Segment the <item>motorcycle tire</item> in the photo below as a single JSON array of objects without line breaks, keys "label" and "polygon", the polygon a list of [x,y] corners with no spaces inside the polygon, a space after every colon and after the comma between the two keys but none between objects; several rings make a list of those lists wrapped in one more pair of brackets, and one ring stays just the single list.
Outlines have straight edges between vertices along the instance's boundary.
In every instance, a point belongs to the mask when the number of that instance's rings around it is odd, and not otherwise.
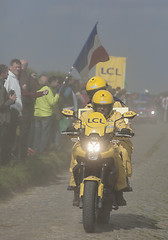
[{"label": "motorcycle tire", "polygon": [[84,187],[83,205],[83,224],[84,228],[87,233],[92,233],[94,230],[96,221],[97,203],[97,182],[93,181],[86,181]]},{"label": "motorcycle tire", "polygon": [[100,209],[99,210],[97,216],[97,223],[102,224],[108,224],[110,219],[111,205],[108,199],[105,199],[103,203],[103,207]]}]

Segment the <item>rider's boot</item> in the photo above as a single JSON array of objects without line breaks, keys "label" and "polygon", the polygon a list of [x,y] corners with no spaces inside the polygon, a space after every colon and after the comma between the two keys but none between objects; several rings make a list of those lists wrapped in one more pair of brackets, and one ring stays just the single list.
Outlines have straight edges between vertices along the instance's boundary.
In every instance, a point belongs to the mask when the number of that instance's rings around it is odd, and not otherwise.
[{"label": "rider's boot", "polygon": [[79,206],[79,191],[77,187],[74,188],[74,193],[73,206]]},{"label": "rider's boot", "polygon": [[115,193],[116,197],[116,202],[118,206],[126,206],[126,201],[123,196],[123,192],[121,189],[120,191],[116,191],[116,195]]},{"label": "rider's boot", "polygon": [[71,190],[70,191],[74,190],[75,187],[74,186],[70,186],[70,184],[67,188],[67,190]]},{"label": "rider's boot", "polygon": [[124,190],[123,188],[123,192],[132,192],[133,190],[131,186],[130,187],[130,183],[128,177],[126,177],[127,186]]}]

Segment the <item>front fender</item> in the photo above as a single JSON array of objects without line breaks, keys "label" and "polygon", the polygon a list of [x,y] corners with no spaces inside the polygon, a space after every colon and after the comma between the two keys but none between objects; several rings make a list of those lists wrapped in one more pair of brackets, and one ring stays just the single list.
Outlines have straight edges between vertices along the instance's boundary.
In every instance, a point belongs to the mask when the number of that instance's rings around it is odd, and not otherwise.
[{"label": "front fender", "polygon": [[104,185],[101,181],[101,179],[94,176],[89,176],[85,178],[84,178],[81,184],[80,185],[80,198],[83,197],[84,193],[84,185],[86,181],[96,181],[98,185],[98,198],[99,196],[102,200],[103,194]]}]

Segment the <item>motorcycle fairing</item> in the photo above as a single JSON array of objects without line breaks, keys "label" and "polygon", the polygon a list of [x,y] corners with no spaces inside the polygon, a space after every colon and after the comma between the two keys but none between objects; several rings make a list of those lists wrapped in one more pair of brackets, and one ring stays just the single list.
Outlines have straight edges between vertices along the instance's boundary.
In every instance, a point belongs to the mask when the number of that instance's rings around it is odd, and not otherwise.
[{"label": "motorcycle fairing", "polygon": [[85,121],[84,125],[85,127],[85,135],[88,136],[92,133],[96,133],[100,135],[98,136],[102,136],[104,135],[107,124],[106,117],[105,119],[104,115],[98,112],[92,112],[94,113],[90,113]]}]

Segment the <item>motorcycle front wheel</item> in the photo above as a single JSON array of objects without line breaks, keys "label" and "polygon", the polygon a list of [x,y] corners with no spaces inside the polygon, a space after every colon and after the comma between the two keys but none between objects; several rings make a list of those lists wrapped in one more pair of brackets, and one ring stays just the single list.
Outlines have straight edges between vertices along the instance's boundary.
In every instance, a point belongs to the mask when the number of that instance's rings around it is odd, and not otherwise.
[{"label": "motorcycle front wheel", "polygon": [[84,187],[83,205],[83,225],[86,232],[90,233],[94,231],[95,224],[96,220],[97,202],[97,182],[95,181],[86,181]]},{"label": "motorcycle front wheel", "polygon": [[104,199],[103,206],[101,209],[99,209],[97,216],[97,223],[104,224],[108,224],[110,219],[111,204],[109,200],[110,199]]}]

